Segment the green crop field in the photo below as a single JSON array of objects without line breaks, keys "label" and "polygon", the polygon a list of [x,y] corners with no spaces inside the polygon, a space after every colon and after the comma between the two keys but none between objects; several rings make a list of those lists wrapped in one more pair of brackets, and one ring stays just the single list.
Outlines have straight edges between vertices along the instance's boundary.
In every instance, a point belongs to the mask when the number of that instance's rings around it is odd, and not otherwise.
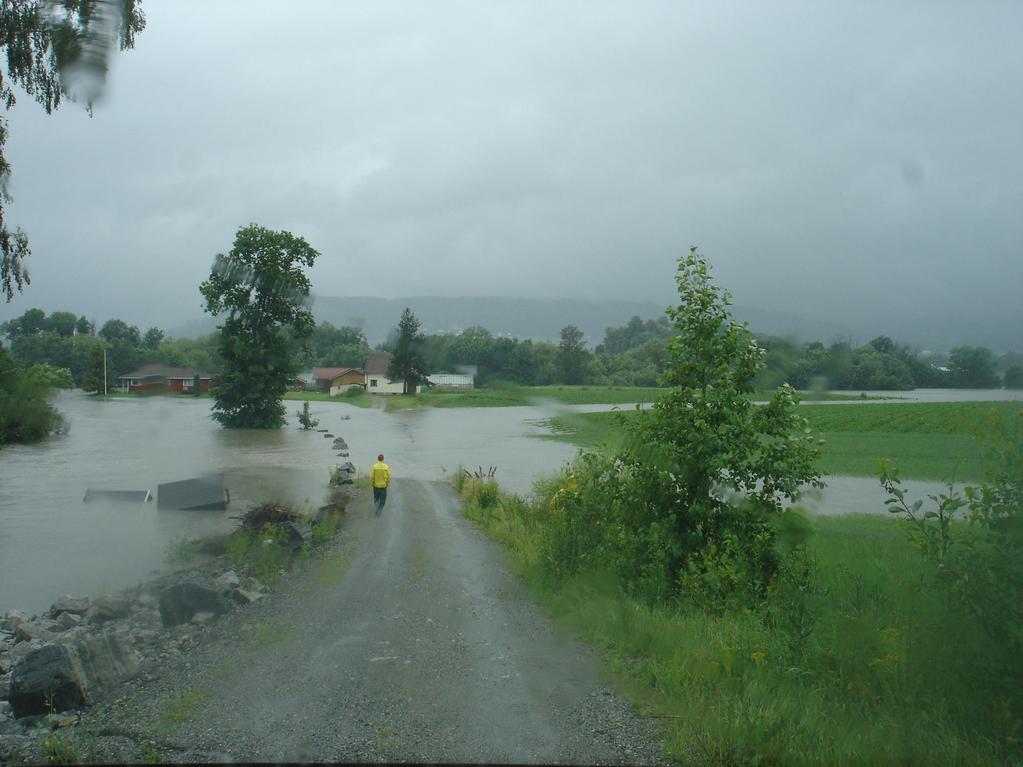
[{"label": "green crop field", "polygon": [[[1018,413],[1023,407],[1020,402],[900,403],[840,405],[802,405],[800,411],[824,442],[819,468],[823,473],[862,476],[876,476],[881,459],[891,459],[904,478],[939,480],[955,478],[966,482],[983,478],[984,451],[973,435],[973,427],[982,423],[994,411],[1003,417]],[[563,416],[549,420],[553,438],[589,448],[601,445],[616,446],[624,435],[623,421],[635,416],[627,411],[623,413],[591,413]]]}]

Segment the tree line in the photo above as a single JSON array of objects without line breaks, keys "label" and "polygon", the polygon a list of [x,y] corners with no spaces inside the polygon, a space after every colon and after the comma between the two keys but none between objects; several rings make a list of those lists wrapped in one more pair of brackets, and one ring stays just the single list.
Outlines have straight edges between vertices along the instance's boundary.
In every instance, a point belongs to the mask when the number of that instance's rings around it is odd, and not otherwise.
[{"label": "tree line", "polygon": [[[502,337],[481,326],[471,326],[457,334],[419,334],[420,352],[428,370],[453,372],[475,366],[478,387],[503,382],[525,385],[583,384],[592,385],[656,386],[665,372],[665,347],[674,333],[666,317],[644,320],[635,315],[627,324],[607,328],[603,341],[590,350],[578,328],[570,325],[562,329],[560,343]],[[767,391],[785,382],[800,390],[819,388],[846,390],[907,390],[915,388],[1023,388],[1023,354],[1011,351],[999,356],[983,346],[959,346],[946,353],[924,353],[882,335],[858,347],[845,340],[825,344],[757,334],[757,342],[766,352],[764,367],[755,380],[756,388]],[[157,326],[144,330],[114,317],[95,330],[94,322],[68,311],[45,312],[31,308],[21,316],[0,325],[14,360],[27,367],[43,363],[68,370],[75,386],[85,387],[91,355],[95,367],[96,347],[106,348],[108,386],[115,386],[117,376],[152,362],[216,373],[224,363],[218,350],[220,331],[198,338],[169,338]],[[374,349],[359,326],[337,326],[325,321],[314,326],[304,344],[294,344],[291,356],[296,371],[320,367],[361,367]],[[399,330],[397,326],[376,350],[398,352]]]}]

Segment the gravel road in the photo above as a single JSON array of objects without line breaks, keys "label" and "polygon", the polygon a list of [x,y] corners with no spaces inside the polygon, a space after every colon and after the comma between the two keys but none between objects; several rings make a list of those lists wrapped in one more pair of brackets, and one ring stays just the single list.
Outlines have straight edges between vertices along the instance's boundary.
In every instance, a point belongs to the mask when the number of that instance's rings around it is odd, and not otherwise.
[{"label": "gravel road", "polygon": [[121,699],[90,712],[84,725],[102,734],[93,757],[101,760],[226,761],[382,761],[544,763],[660,763],[655,724],[636,715],[600,675],[594,651],[557,628],[530,597],[520,579],[508,573],[499,548],[460,514],[458,497],[444,484],[399,479],[392,486],[384,513],[375,517],[366,493],[351,503],[339,546],[286,579],[266,601],[224,617],[206,630],[203,642],[184,657],[135,680]]}]

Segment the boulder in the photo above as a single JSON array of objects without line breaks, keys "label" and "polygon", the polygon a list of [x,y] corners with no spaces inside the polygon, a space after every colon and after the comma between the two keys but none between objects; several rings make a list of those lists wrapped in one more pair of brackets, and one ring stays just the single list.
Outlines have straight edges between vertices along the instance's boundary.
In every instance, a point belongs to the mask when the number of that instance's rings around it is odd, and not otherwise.
[{"label": "boulder", "polygon": [[85,614],[86,619],[93,624],[101,624],[128,616],[131,608],[129,600],[121,596],[109,595],[104,595],[97,598],[88,609]]},{"label": "boulder", "polygon": [[12,667],[20,660],[43,645],[38,641],[22,642],[17,644],[9,651],[8,656]]},{"label": "boulder", "polygon": [[13,711],[10,703],[6,700],[0,700],[0,722],[4,722],[13,717]]},{"label": "boulder", "polygon": [[229,570],[218,577],[215,581],[216,588],[222,593],[227,593],[240,585],[240,579],[235,571]]},{"label": "boulder", "polygon": [[89,597],[77,597],[68,595],[64,595],[56,600],[50,608],[49,613],[50,617],[56,618],[62,613],[68,613],[81,616],[85,614],[91,603]]},{"label": "boulder", "polygon": [[12,634],[19,624],[28,620],[28,616],[22,612],[17,610],[13,610],[6,613],[0,623],[0,629]]},{"label": "boulder", "polygon": [[67,612],[61,612],[58,616],[55,622],[65,629],[71,629],[83,623],[83,618],[78,614]]},{"label": "boulder", "polygon": [[7,674],[13,666],[14,660],[7,652],[0,654],[0,677]]},{"label": "boulder", "polygon": [[90,635],[69,643],[44,645],[23,658],[15,665],[11,677],[9,699],[16,717],[81,708],[97,700],[118,685],[138,673],[139,661],[132,648],[114,634],[106,633],[97,635]]},{"label": "boulder", "polygon": [[290,521],[284,523],[278,527],[281,542],[292,550],[297,550],[303,546],[312,544],[312,528],[308,525],[301,522]]},{"label": "boulder", "polygon": [[163,626],[168,627],[189,622],[197,612],[208,612],[220,614],[226,611],[226,605],[220,595],[216,590],[195,583],[185,582],[172,585],[161,592],[159,599],[159,611]]},{"label": "boulder", "polygon": [[28,621],[20,623],[15,632],[15,638],[20,642],[30,642],[34,640],[45,642],[51,641],[59,636],[65,629],[59,624],[53,621],[43,621]]}]

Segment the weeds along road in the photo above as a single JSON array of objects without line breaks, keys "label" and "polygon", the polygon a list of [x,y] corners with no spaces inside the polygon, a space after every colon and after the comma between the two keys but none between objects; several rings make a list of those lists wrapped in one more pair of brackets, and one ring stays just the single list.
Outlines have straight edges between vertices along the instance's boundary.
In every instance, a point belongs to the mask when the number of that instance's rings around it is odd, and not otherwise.
[{"label": "weeds along road", "polygon": [[[520,580],[506,571],[499,548],[460,514],[458,497],[446,485],[397,479],[381,516],[374,517],[367,492],[352,501],[338,550],[289,577],[267,601],[222,617],[202,646],[152,680],[138,682],[124,701],[96,711],[90,726],[126,735],[137,744],[155,740],[163,761],[353,761],[651,763],[661,759],[653,724],[636,716],[599,675],[594,652],[555,626],[529,596]],[[115,756],[104,747],[97,756]]]}]

